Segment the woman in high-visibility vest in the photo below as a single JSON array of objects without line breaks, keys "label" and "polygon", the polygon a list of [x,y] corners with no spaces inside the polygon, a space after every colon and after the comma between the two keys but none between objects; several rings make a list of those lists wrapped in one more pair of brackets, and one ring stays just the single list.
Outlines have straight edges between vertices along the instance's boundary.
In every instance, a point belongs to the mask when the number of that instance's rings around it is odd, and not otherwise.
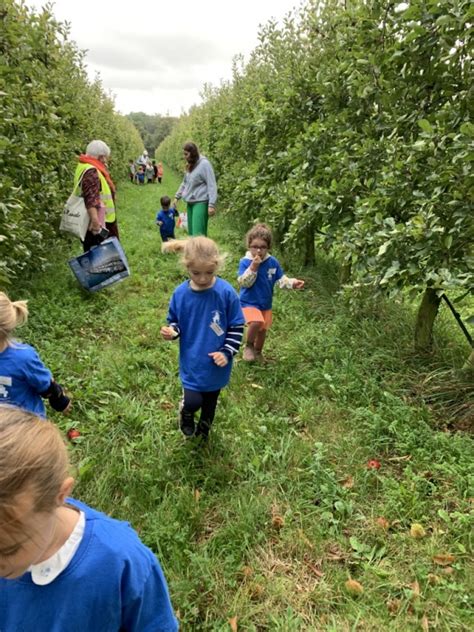
[{"label": "woman in high-visibility vest", "polygon": [[115,187],[107,168],[107,160],[110,156],[111,150],[103,140],[93,140],[88,145],[84,154],[80,155],[74,178],[74,186],[75,190],[80,188],[90,219],[90,224],[83,243],[84,252],[90,250],[94,245],[98,245],[104,239],[103,228],[107,229],[110,236],[119,237],[115,208]]}]

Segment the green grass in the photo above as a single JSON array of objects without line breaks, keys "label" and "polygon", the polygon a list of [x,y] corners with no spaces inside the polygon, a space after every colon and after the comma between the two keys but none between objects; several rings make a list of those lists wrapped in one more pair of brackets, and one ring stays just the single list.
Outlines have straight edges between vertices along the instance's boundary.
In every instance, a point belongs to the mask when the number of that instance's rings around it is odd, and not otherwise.
[{"label": "green grass", "polygon": [[[94,296],[81,291],[67,267],[65,252],[58,252],[47,273],[34,276],[10,293],[14,299],[29,298],[30,320],[21,337],[36,346],[45,362],[75,398],[72,416],[51,415],[64,431],[74,425],[82,434],[70,451],[77,473],[76,496],[113,516],[129,520],[161,560],[184,631],[230,631],[229,618],[238,617],[239,631],[276,631],[422,630],[461,630],[470,630],[468,568],[472,461],[470,435],[455,431],[456,413],[469,411],[472,383],[459,392],[456,374],[449,372],[448,400],[459,403],[455,410],[441,396],[448,371],[461,365],[469,350],[449,316],[442,314],[437,325],[438,350],[432,358],[419,358],[412,353],[413,309],[408,305],[378,301],[350,310],[338,293],[337,275],[328,262],[320,260],[314,270],[299,270],[283,259],[287,271],[307,279],[305,292],[275,292],[273,325],[266,344],[267,364],[250,366],[237,359],[230,386],[222,394],[210,443],[205,449],[184,440],[177,429],[176,412],[180,391],[177,369],[177,344],[162,342],[159,333],[172,291],[185,276],[175,256],[162,256],[154,219],[161,194],[174,195],[179,178],[167,172],[162,187],[122,185],[119,191],[119,219],[122,241],[132,266],[131,278]],[[245,249],[230,210],[210,222],[210,234],[229,255],[222,275],[234,284],[237,262]],[[344,585],[349,576],[363,584],[364,592],[359,598],[348,595]],[[424,526],[427,536],[418,540],[410,537],[410,526],[417,521]],[[440,553],[454,556],[445,567],[435,561]],[[380,470],[367,470],[368,459],[379,459]],[[390,522],[387,530],[377,525],[379,516]],[[74,242],[69,254],[81,250]]]}]

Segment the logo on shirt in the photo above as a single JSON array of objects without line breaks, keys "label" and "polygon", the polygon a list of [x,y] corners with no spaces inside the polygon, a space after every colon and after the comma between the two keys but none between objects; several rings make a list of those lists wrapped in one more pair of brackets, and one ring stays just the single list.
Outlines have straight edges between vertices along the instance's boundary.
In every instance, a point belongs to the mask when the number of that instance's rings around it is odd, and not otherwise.
[{"label": "logo on shirt", "polygon": [[0,376],[0,398],[5,398],[3,399],[9,398],[9,393],[6,387],[7,386],[12,386],[12,378],[8,376]]},{"label": "logo on shirt", "polygon": [[210,328],[213,330],[216,335],[220,336],[224,334],[224,331],[221,326],[221,322],[220,313],[217,309],[212,312],[212,319],[210,324]]},{"label": "logo on shirt", "polygon": [[269,280],[272,280],[272,276],[276,274],[277,270],[277,268],[269,268],[267,272],[267,276]]}]

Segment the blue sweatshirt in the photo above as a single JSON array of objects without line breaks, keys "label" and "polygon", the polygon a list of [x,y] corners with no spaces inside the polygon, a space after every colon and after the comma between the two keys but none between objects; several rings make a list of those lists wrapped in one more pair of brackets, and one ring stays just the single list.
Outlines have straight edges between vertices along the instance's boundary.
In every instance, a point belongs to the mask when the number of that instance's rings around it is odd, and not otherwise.
[{"label": "blue sweatshirt", "polygon": [[187,280],[176,288],[171,298],[167,320],[170,325],[176,324],[179,330],[180,358],[180,377],[184,388],[204,392],[214,391],[222,388],[229,382],[232,366],[231,358],[225,367],[218,367],[208,354],[223,349],[229,328],[237,326],[243,326],[245,322],[237,293],[227,281],[217,277],[214,286],[202,291],[194,291]]},{"label": "blue sweatshirt", "polygon": [[178,624],[173,612],[164,575],[153,553],[142,544],[134,530],[126,523],[115,520],[74,499],[68,499],[67,503],[85,512],[86,525],[82,540],[70,563],[56,579],[45,585],[38,585],[33,582],[29,572],[16,579],[0,579],[0,632],[177,632]]}]

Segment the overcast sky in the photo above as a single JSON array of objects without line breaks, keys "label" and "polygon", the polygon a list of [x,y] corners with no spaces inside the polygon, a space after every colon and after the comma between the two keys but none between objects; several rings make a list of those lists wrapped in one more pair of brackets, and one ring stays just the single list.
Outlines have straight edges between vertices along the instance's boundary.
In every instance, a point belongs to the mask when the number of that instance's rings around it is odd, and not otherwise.
[{"label": "overcast sky", "polygon": [[[125,114],[134,111],[163,114],[178,115],[200,101],[200,92],[205,83],[219,84],[221,79],[231,79],[232,58],[237,54],[243,54],[247,60],[250,52],[257,46],[259,25],[274,17],[280,22],[289,11],[300,4],[300,0],[190,0],[172,1],[149,0],[138,2],[119,0],[55,0],[53,12],[58,20],[71,22],[71,37],[81,49],[87,50],[86,62],[91,79],[99,72],[104,86],[114,94],[117,110]],[[46,4],[45,0],[26,0],[27,5],[38,9]]]}]

